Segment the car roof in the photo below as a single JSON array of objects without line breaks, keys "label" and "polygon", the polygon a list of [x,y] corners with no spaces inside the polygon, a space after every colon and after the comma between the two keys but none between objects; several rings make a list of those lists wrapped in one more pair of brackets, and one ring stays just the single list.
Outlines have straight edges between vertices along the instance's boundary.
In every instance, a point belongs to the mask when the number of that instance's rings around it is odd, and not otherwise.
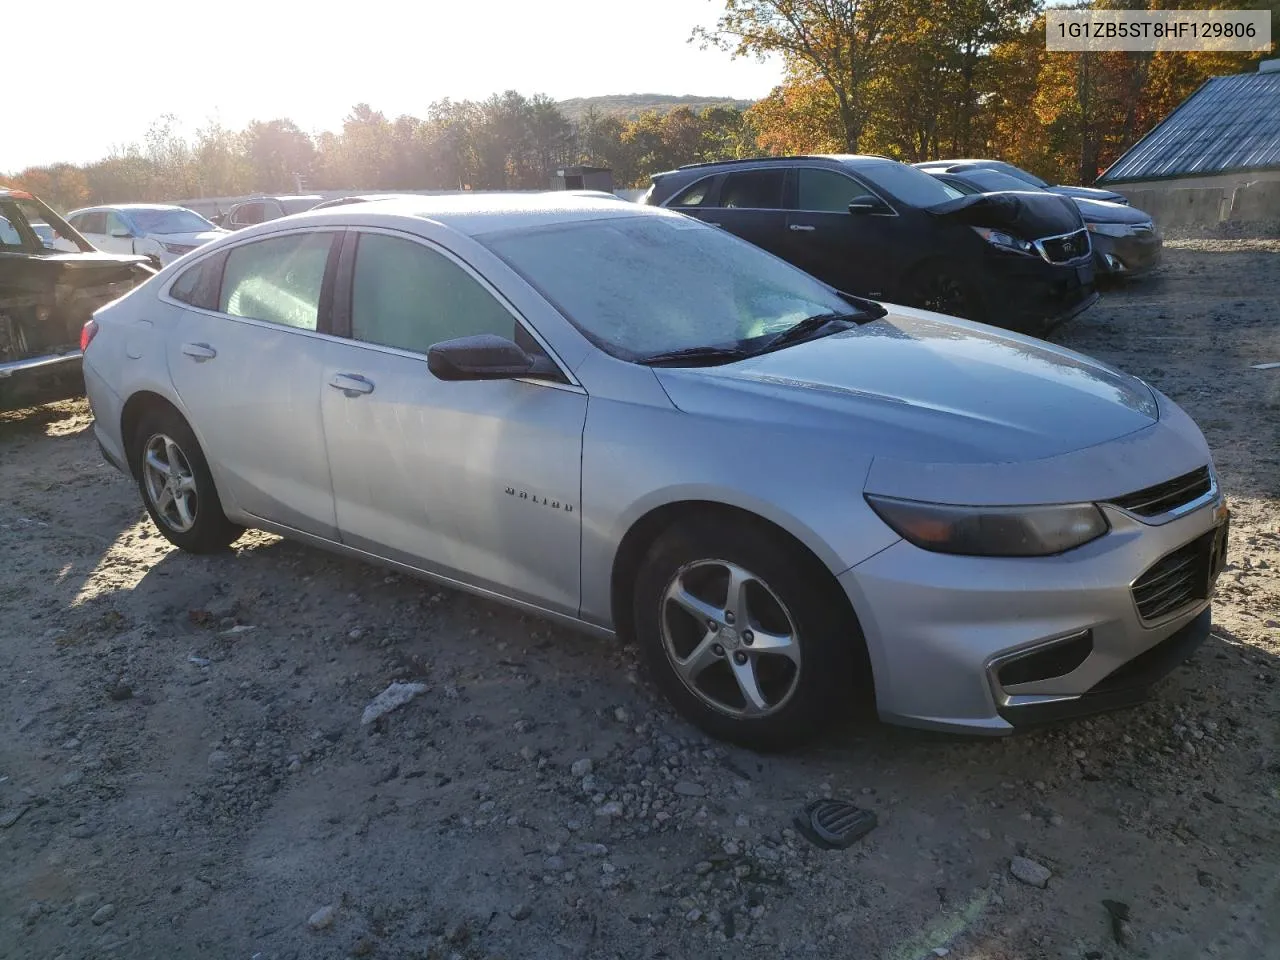
[{"label": "car roof", "polygon": [[105,204],[81,208],[68,212],[67,217],[88,212],[111,211],[155,210],[162,211],[181,210],[189,212],[188,208],[177,205],[167,204],[135,203],[121,203],[119,204]]},{"label": "car roof", "polygon": [[274,200],[278,201],[289,200],[314,200],[320,203],[324,198],[319,195],[265,195],[248,197],[236,204],[244,203],[259,202],[266,200]]},{"label": "car roof", "polygon": [[714,161],[684,165],[676,169],[652,174],[651,180],[656,181],[677,174],[697,174],[714,175],[721,170],[730,170],[740,167],[779,165],[785,165],[800,162],[819,162],[856,169],[862,167],[887,163],[900,163],[892,158],[879,155],[853,154],[806,154],[770,157],[770,156],[751,158]]},{"label": "car roof", "polygon": [[[371,224],[375,218],[411,217],[431,221],[468,236],[476,236],[500,231],[534,229],[546,226],[632,216],[663,216],[684,219],[683,215],[655,207],[619,202],[615,199],[599,198],[559,191],[550,191],[543,193],[474,193],[410,196],[380,200],[376,203],[336,206],[295,215],[287,221],[297,226],[306,223],[319,225],[327,221],[351,218],[368,219]],[[258,233],[259,227],[249,228]]]}]

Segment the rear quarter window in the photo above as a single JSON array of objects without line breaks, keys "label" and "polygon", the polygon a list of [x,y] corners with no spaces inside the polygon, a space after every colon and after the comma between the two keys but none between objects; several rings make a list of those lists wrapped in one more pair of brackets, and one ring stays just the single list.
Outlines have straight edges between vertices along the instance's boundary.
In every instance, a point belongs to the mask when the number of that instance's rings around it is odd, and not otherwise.
[{"label": "rear quarter window", "polygon": [[169,296],[174,299],[201,309],[216,310],[218,306],[218,297],[225,255],[218,254],[207,258],[186,269],[173,283],[169,290]]}]

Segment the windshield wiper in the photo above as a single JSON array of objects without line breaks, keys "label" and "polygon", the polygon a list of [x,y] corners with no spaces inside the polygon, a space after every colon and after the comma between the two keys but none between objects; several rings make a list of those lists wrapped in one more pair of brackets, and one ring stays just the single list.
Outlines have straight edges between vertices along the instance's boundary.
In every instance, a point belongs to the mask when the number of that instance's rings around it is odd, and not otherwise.
[{"label": "windshield wiper", "polygon": [[866,322],[885,314],[872,311],[861,311],[854,313],[822,313],[804,319],[776,335],[767,341],[760,352],[771,351],[809,339],[831,324],[839,322],[845,323]]},{"label": "windshield wiper", "polygon": [[684,349],[660,353],[641,358],[635,362],[652,366],[708,366],[740,360],[752,355],[753,351],[747,351],[739,347],[697,346]]}]

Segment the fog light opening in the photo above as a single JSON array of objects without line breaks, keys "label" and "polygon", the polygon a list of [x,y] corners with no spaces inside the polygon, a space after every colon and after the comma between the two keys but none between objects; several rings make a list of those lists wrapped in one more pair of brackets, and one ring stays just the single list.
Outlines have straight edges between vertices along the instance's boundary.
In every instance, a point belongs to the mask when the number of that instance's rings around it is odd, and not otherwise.
[{"label": "fog light opening", "polygon": [[1067,675],[1079,667],[1093,651],[1093,638],[1090,629],[1036,648],[1022,655],[1015,655],[1001,664],[996,671],[998,682],[1004,687],[1052,679]]}]

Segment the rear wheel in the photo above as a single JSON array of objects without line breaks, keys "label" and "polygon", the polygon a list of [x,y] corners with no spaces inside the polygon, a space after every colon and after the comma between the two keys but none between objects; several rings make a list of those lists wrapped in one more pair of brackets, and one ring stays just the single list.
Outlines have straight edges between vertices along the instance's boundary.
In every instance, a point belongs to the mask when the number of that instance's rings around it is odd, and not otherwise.
[{"label": "rear wheel", "polygon": [[195,436],[182,416],[170,408],[155,408],[142,415],[132,444],[134,472],[147,510],[159,531],[174,545],[193,553],[205,553],[225,549],[242,534],[244,529],[229,522],[221,507],[211,473]]},{"label": "rear wheel", "polygon": [[643,562],[637,580],[634,606],[636,634],[655,680],[682,714],[713,736],[759,749],[779,749],[814,737],[858,698],[854,666],[866,662],[861,635],[828,572],[796,545],[760,526],[736,520],[727,523],[703,522],[673,528],[658,539]]}]

